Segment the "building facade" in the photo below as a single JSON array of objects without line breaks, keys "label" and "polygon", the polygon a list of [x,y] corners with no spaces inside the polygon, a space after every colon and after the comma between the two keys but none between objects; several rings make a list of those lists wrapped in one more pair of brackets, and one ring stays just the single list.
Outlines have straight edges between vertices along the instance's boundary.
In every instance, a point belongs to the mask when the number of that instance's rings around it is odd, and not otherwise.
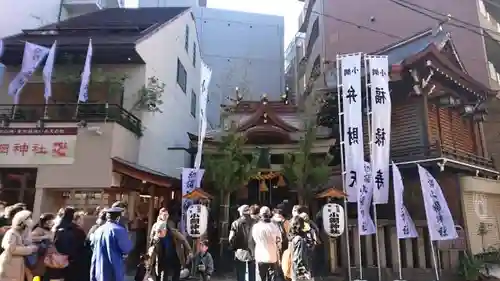
[{"label": "building facade", "polygon": [[[188,8],[160,8],[156,9],[108,9],[74,18],[57,24],[73,35],[68,35],[61,31],[48,34],[35,30],[5,39],[6,51],[2,59],[7,69],[0,96],[3,120],[0,141],[9,147],[0,160],[0,166],[7,175],[12,174],[18,177],[26,174],[31,181],[27,188],[33,190],[36,196],[32,203],[35,212],[51,211],[65,204],[89,207],[103,205],[118,199],[139,202],[139,198],[148,198],[162,196],[164,200],[172,200],[180,196],[179,186],[180,168],[189,165],[189,156],[186,151],[168,150],[174,146],[189,146],[189,134],[197,131],[197,102],[200,89],[200,58],[194,17]],[[52,85],[53,93],[48,105],[44,105],[44,84],[40,76],[32,77],[22,91],[19,104],[13,108],[11,97],[7,95],[7,87],[20,66],[24,41],[50,47],[54,39],[58,41],[57,63]],[[78,35],[78,31],[90,25],[97,27],[99,31],[89,34],[93,41],[92,75],[88,103],[76,104],[80,73],[88,43],[89,33]],[[23,201],[22,195],[10,196],[9,190],[0,193],[8,201]],[[60,148],[54,142],[64,143],[64,157],[53,154]],[[122,33],[116,36],[116,27],[109,28],[110,22],[119,23]],[[41,145],[47,150],[41,159],[35,148]],[[27,144],[27,151],[19,151],[19,144]],[[158,206],[163,201],[160,197],[152,201]],[[137,204],[133,202],[129,206],[134,209]],[[169,52],[157,53],[167,48]],[[71,73],[75,74],[76,78],[71,78]]]},{"label": "building facade", "polygon": [[[313,88],[320,89],[328,88],[324,81],[334,79],[332,70],[335,66],[336,54],[361,52],[372,53],[387,45],[399,42],[410,34],[416,34],[431,27],[436,33],[441,29],[451,34],[456,50],[467,73],[492,89],[499,90],[499,76],[497,71],[500,67],[499,55],[500,9],[496,1],[482,0],[467,1],[463,0],[457,1],[394,1],[390,0],[384,1],[346,1],[306,0],[303,11],[299,19],[299,32],[306,32],[304,56],[300,58],[298,84],[300,85],[299,94],[310,93]],[[487,146],[488,157],[493,157],[496,162],[500,161],[500,143],[497,139],[500,132],[500,102],[495,98],[489,98],[487,102],[490,113],[486,121],[482,124]]]},{"label": "building facade", "polygon": [[[226,102],[226,98],[233,95],[237,87],[244,99],[258,101],[263,93],[267,94],[271,100],[277,100],[284,89],[284,70],[283,66],[284,46],[284,17],[277,16],[208,8],[200,6],[192,8],[195,16],[203,60],[212,70],[212,76],[209,88],[209,98],[207,108],[207,117],[211,129],[217,128],[220,124],[220,105]],[[184,0],[160,2],[151,0],[139,0],[139,7],[191,6],[192,2]]]},{"label": "building facade", "polygon": [[2,2],[2,8],[0,11],[0,39],[20,32],[24,29],[33,29],[41,26],[50,24],[76,16],[106,8],[110,8],[125,7],[124,0],[49,0],[45,1],[27,0],[23,1],[7,0]]}]

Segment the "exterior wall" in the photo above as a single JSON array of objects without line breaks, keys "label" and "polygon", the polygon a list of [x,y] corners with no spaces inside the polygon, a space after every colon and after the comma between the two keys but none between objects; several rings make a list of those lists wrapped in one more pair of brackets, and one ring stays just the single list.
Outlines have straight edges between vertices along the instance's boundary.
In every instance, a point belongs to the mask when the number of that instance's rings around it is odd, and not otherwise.
[{"label": "exterior wall", "polygon": [[[180,168],[189,165],[189,154],[183,150],[168,150],[169,147],[188,148],[189,144],[188,132],[197,134],[197,119],[190,114],[191,94],[193,90],[198,98],[200,90],[200,54],[198,50],[196,63],[193,67],[193,42],[198,45],[195,22],[190,12],[186,12],[175,20],[161,28],[146,39],[140,42],[137,47],[138,52],[146,63],[146,77],[156,76],[161,82],[165,83],[165,91],[162,97],[163,103],[160,108],[163,112],[151,113],[143,113],[142,118],[145,129],[144,134],[140,141],[139,164],[176,178],[180,178]],[[187,93],[184,93],[177,83],[177,62],[178,58],[182,63],[187,71]],[[184,48],[185,26],[189,26],[189,47],[187,53]],[[168,47],[168,51],[160,52],[157,51]]]},{"label": "exterior wall", "polygon": [[[333,61],[337,53],[373,52],[385,46],[398,41],[428,28],[437,27],[438,22],[426,16],[399,6],[389,1],[365,0],[343,0],[337,1],[317,0],[315,6],[319,9],[324,5],[323,25],[320,29],[320,34],[324,39],[326,53],[325,59]],[[451,31],[453,41],[462,60],[468,72],[481,82],[488,83],[488,76],[483,38],[475,33],[462,29],[446,26],[447,30]],[[461,1],[445,0],[441,1],[423,0],[417,4],[443,14],[450,14],[459,19],[479,26],[479,21],[476,1],[459,0]],[[356,23],[381,32],[375,32],[365,28],[359,28]],[[314,22],[315,15],[311,14],[309,25]],[[341,19],[355,24],[349,24],[336,20],[335,18]],[[396,36],[392,37],[380,33],[382,32]],[[402,18],[406,24],[401,23]],[[313,0],[308,0],[305,5]],[[314,56],[309,58],[314,61]],[[370,20],[373,16],[374,21]]]},{"label": "exterior wall", "polygon": [[[33,29],[51,23],[56,22],[59,15],[61,0],[44,0],[46,1],[30,0],[17,1],[15,0],[4,0],[1,5],[0,14],[0,38],[1,38],[19,33],[23,29]],[[64,19],[67,15],[65,10],[63,8],[61,16]]]},{"label": "exterior wall", "polygon": [[[497,246],[500,241],[500,181],[474,177],[462,177],[460,180],[463,193],[462,201],[466,223],[466,227],[468,235],[470,249],[473,255],[484,251],[482,249],[487,249],[491,246]],[[487,230],[484,236],[478,235],[480,223],[484,223]],[[484,211],[478,208],[484,207]],[[483,204],[480,203],[482,200]]]},{"label": "exterior wall", "polygon": [[212,127],[217,127],[220,122],[219,105],[225,102],[225,98],[229,96],[234,97],[235,87],[239,87],[240,93],[244,95],[244,100],[260,100],[261,94],[266,93],[271,100],[277,100],[284,89],[284,67],[283,63],[284,49],[284,21],[283,17],[208,8],[196,8],[195,13],[203,58],[212,70],[212,79],[209,87],[210,99],[208,104],[207,115]]},{"label": "exterior wall", "polygon": [[[0,14],[0,38],[2,38],[19,33],[24,29],[33,29],[75,16],[81,15],[90,11],[99,9],[97,3],[103,8],[124,7],[124,0],[89,0],[86,4],[82,3],[82,8],[74,8],[70,11],[60,4],[64,2],[61,0],[46,0],[42,1],[34,0],[25,0],[21,1],[11,0],[3,0],[1,5]],[[67,2],[75,0],[63,0]]]}]

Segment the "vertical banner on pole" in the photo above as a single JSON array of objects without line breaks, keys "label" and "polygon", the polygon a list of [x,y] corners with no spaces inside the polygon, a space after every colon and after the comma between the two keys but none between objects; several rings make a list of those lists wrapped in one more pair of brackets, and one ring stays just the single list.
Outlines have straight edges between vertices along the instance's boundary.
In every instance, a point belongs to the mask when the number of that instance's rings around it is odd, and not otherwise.
[{"label": "vertical banner on pole", "polygon": [[371,131],[371,159],[373,174],[374,191],[373,200],[374,204],[387,204],[389,196],[390,151],[391,121],[391,99],[389,89],[388,56],[367,56],[368,70],[370,79]]},{"label": "vertical banner on pole", "polygon": [[197,152],[195,157],[194,168],[199,169],[201,165],[202,155],[203,142],[206,135],[207,123],[206,108],[208,100],[208,88],[211,78],[212,72],[210,68],[202,61],[201,66],[201,82],[199,102],[198,119],[199,117],[198,137],[198,141]]},{"label": "vertical banner on pole", "polygon": [[419,236],[414,223],[410,216],[408,211],[404,204],[403,196],[404,192],[404,186],[403,182],[402,177],[398,168],[394,163],[392,163],[393,179],[394,196],[394,200],[396,223],[397,235],[398,239],[415,238]]},{"label": "vertical banner on pole", "polygon": [[440,186],[433,176],[425,169],[421,166],[417,164],[421,186],[429,234],[431,242],[431,247],[435,270],[436,280],[440,280],[438,265],[433,241],[437,241],[450,240],[458,238],[458,234],[456,230],[454,221],[445,198],[443,194]]},{"label": "vertical banner on pole", "polygon": [[356,54],[351,54],[340,56],[341,63],[342,89],[342,100],[344,116],[344,132],[343,132],[345,160],[345,167],[347,186],[348,202],[357,202],[357,196],[358,190],[363,186],[364,166],[363,124],[362,121],[361,69],[361,53]]},{"label": "vertical banner on pole", "polygon": [[[182,186],[182,196],[183,196],[193,191],[198,186],[200,186],[203,175],[205,171],[202,169],[182,168],[181,178]],[[193,200],[182,198],[182,206],[181,215],[180,230],[184,233],[186,233],[186,216],[188,208],[193,204]]]},{"label": "vertical banner on pole", "polygon": [[[341,94],[338,99],[342,106],[342,113],[339,108],[339,119],[342,119],[340,129],[340,134],[343,140],[341,143],[341,153],[343,161],[342,166],[342,177],[344,190],[348,196],[347,200],[344,204],[345,210],[345,220],[348,225],[347,208],[347,202],[357,202],[358,192],[363,187],[364,171],[364,155],[362,114],[361,65],[362,53],[356,53],[337,56],[337,81],[340,81],[338,90]],[[349,254],[350,248],[347,230],[346,237],[347,251]],[[348,255],[349,261],[349,281],[352,278],[350,269],[350,255]],[[361,262],[359,279],[363,279],[362,268]],[[360,244],[360,237],[358,234],[358,243]],[[361,252],[359,252],[359,258],[361,258]]]},{"label": "vertical banner on pole", "polygon": [[372,201],[373,191],[373,187],[371,175],[371,168],[369,162],[364,162],[364,183],[358,192],[358,218],[359,234],[360,236],[369,235],[375,234],[376,228],[374,223],[370,215],[370,209]]}]

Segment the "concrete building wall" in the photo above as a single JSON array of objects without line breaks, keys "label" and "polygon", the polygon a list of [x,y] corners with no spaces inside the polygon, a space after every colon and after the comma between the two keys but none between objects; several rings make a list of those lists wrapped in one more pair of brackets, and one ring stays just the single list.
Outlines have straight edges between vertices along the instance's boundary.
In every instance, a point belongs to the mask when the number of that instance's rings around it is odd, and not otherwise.
[{"label": "concrete building wall", "polygon": [[[163,173],[173,177],[180,178],[180,168],[189,165],[189,154],[182,150],[169,150],[168,147],[189,148],[188,132],[197,134],[197,118],[191,115],[191,100],[193,96],[197,101],[200,90],[200,58],[199,47],[196,47],[196,62],[193,66],[193,44],[199,46],[195,23],[192,14],[188,11],[156,32],[148,38],[138,44],[137,51],[146,63],[146,79],[153,76],[157,77],[166,86],[162,97],[163,103],[160,107],[162,112],[150,113],[143,113],[142,118],[145,128],[144,135],[141,139],[140,144],[138,164]],[[187,73],[186,94],[177,83],[177,60],[182,63]],[[189,29],[188,51],[185,50],[185,37],[186,25]],[[169,49],[163,52],[157,50]],[[191,95],[194,91],[195,96]]]}]

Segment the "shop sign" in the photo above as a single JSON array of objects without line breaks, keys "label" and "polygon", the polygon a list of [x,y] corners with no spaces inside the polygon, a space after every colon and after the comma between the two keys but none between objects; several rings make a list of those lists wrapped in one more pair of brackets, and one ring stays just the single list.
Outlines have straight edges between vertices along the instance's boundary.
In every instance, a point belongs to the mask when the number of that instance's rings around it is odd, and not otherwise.
[{"label": "shop sign", "polygon": [[43,129],[33,128],[0,128],[0,165],[43,165],[72,164],[74,160],[75,149],[78,129],[75,127],[52,127]]}]

